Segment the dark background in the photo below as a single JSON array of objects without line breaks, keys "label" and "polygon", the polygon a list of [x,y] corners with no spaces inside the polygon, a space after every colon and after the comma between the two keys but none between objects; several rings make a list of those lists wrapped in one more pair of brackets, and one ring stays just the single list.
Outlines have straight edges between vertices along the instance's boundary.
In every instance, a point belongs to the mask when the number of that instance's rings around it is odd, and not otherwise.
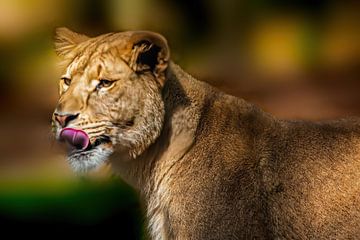
[{"label": "dark background", "polygon": [[26,229],[40,232],[44,229],[51,229],[57,234],[73,228],[81,236],[91,236],[93,232],[114,233],[121,239],[140,239],[144,231],[142,225],[144,220],[137,194],[117,177],[100,176],[78,179],[68,168],[64,155],[50,140],[50,117],[57,100],[57,84],[61,70],[57,65],[58,60],[52,48],[52,39],[55,26],[65,26],[73,30],[93,36],[110,31],[145,29],[160,32],[168,39],[172,52],[172,59],[197,78],[208,82],[222,90],[255,103],[265,110],[281,118],[316,120],[360,115],[360,61],[359,1],[283,0],[254,0],[250,1],[222,0],[74,0],[1,0],[0,5],[0,85],[0,213],[1,229],[17,228],[19,233]]}]

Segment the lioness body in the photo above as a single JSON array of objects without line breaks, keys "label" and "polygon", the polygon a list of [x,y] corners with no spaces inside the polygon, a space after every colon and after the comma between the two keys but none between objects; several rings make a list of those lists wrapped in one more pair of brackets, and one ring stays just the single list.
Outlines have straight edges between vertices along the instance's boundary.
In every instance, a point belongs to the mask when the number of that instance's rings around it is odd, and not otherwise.
[{"label": "lioness body", "polygon": [[[163,117],[152,117],[154,109],[147,111],[145,106],[141,114],[157,121],[154,127],[149,123],[150,135],[144,130],[144,136],[156,137],[148,141],[142,140],[135,153],[131,151],[133,146],[129,144],[113,147],[115,141],[110,141],[113,149],[107,161],[124,179],[140,191],[146,204],[150,235],[155,239],[329,239],[353,239],[360,235],[360,121],[353,119],[319,123],[282,121],[276,119],[243,100],[222,93],[204,83],[194,79],[175,64],[170,62],[163,70],[159,92],[162,103],[155,101]],[[73,102],[62,99],[59,109],[74,108]],[[126,136],[126,129],[119,133]],[[82,126],[75,121],[73,126]],[[135,130],[137,121],[135,116],[134,125]],[[157,125],[161,125],[157,133]]]},{"label": "lioness body", "polygon": [[[349,238],[360,235],[360,122],[355,120],[320,123],[278,121],[247,102],[219,92],[188,76],[177,66],[172,65],[169,69],[168,85],[165,89],[171,97],[167,98],[170,115],[166,120],[166,130],[152,147],[134,162],[123,163],[114,158],[111,163],[122,173],[123,169],[134,171],[129,174],[121,174],[139,188],[144,190],[145,198],[150,203],[148,214],[154,235],[161,239],[258,239],[312,239]],[[172,134],[173,129],[182,132],[177,140]]]}]

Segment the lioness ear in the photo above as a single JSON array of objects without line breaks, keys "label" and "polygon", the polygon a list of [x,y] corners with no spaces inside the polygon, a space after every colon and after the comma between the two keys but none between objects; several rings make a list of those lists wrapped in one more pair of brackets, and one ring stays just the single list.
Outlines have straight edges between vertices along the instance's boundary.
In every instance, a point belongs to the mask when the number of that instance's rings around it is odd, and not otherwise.
[{"label": "lioness ear", "polygon": [[55,36],[54,38],[55,50],[58,55],[61,56],[67,55],[76,45],[90,38],[86,36],[72,31],[64,27],[60,27],[55,29]]},{"label": "lioness ear", "polygon": [[169,48],[167,42],[165,38],[159,34],[151,32],[142,31],[140,32],[134,32],[130,38],[130,42],[132,45],[131,55],[129,61],[129,65],[135,72],[139,72],[150,71],[154,74],[159,81],[162,87],[165,81],[165,71],[168,65],[170,55]]}]

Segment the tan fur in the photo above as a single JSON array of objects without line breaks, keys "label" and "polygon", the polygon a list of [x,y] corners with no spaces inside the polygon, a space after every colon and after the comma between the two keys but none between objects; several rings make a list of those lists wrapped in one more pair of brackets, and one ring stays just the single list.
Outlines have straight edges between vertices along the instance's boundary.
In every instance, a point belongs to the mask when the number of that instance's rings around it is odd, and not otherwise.
[{"label": "tan fur", "polygon": [[[277,120],[246,101],[227,95],[193,78],[169,60],[169,50],[165,39],[158,34],[147,32],[129,32],[105,34],[95,38],[84,38],[82,34],[78,43],[79,35],[63,29],[58,31],[58,52],[67,66],[66,74],[73,79],[69,87],[60,87],[61,95],[56,111],[79,112],[79,117],[70,123],[71,127],[81,128],[89,134],[92,142],[99,136],[90,130],[94,129],[110,137],[111,143],[101,145],[101,149],[111,151],[107,162],[125,180],[139,190],[146,203],[150,235],[154,239],[357,239],[360,235],[360,120],[354,119],[314,123]],[[115,79],[117,83],[107,89],[96,90],[94,86],[104,77]],[[54,122],[54,132],[58,134],[59,128]]]}]

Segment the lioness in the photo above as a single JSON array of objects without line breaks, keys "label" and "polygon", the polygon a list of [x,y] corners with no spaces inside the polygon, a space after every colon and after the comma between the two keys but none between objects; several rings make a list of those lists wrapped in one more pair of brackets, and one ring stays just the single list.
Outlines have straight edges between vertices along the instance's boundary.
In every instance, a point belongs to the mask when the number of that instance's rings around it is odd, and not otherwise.
[{"label": "lioness", "polygon": [[53,116],[53,128],[57,139],[67,142],[70,147],[68,161],[74,170],[81,173],[96,169],[104,163],[109,164],[122,178],[140,191],[146,203],[149,232],[153,239],[360,239],[360,120],[352,119],[317,123],[278,120],[244,100],[225,94],[200,81],[193,78],[170,60],[169,48],[164,37],[153,32],[137,31],[110,33],[91,38],[71,31],[65,28],[58,28],[56,34],[56,51],[67,67],[60,81],[60,98]]}]

